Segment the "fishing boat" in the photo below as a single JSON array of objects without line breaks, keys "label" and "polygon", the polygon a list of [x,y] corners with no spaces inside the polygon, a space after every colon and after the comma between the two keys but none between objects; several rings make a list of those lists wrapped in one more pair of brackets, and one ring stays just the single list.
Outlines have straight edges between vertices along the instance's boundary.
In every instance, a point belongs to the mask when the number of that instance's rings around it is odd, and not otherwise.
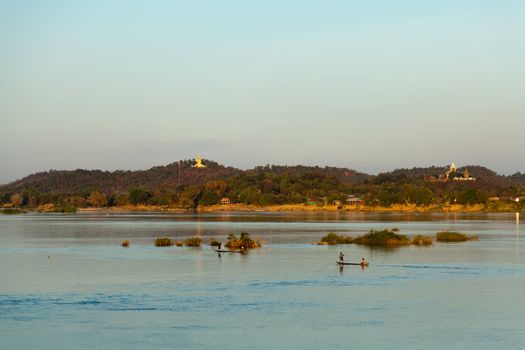
[{"label": "fishing boat", "polygon": [[336,262],[339,265],[346,265],[363,266],[369,266],[369,263],[368,262],[362,263],[358,262],[360,263],[344,262],[338,262],[340,261]]},{"label": "fishing boat", "polygon": [[245,251],[239,250],[225,250],[215,249],[214,251],[218,253],[242,253]]}]

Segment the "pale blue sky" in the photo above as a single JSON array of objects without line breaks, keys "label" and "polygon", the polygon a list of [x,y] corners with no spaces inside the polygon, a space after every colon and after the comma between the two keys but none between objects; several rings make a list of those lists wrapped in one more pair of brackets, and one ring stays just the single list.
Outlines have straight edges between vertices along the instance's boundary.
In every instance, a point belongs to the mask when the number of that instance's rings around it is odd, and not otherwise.
[{"label": "pale blue sky", "polygon": [[302,164],[344,166],[371,173],[402,167],[441,165],[454,161],[457,165],[482,164],[502,173],[525,172],[525,22],[525,1],[492,0],[378,1],[0,1],[0,184],[40,170],[87,168],[108,169],[142,169],[200,155],[228,165],[244,168],[267,164]]}]

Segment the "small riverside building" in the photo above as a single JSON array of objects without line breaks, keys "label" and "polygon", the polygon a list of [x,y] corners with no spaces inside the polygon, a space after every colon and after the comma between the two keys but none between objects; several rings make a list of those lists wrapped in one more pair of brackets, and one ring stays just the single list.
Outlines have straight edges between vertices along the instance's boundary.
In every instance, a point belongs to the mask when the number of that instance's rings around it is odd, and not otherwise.
[{"label": "small riverside building", "polygon": [[350,205],[356,206],[360,205],[364,205],[365,204],[363,200],[359,198],[354,195],[349,195],[346,201],[347,204]]},{"label": "small riverside building", "polygon": [[231,204],[231,202],[229,198],[228,197],[224,197],[222,198],[221,198],[219,203],[222,205],[227,205]]}]

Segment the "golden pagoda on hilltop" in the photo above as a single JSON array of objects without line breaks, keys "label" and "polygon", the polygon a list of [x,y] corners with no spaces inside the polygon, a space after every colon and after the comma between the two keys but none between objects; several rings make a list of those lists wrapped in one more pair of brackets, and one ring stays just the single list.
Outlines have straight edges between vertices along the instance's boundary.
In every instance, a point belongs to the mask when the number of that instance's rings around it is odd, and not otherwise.
[{"label": "golden pagoda on hilltop", "polygon": [[195,163],[193,166],[195,168],[206,168],[206,165],[203,164],[202,159],[200,156],[197,156]]},{"label": "golden pagoda on hilltop", "polygon": [[476,181],[476,178],[472,177],[466,168],[461,173],[453,162],[450,166],[449,170],[437,176],[435,175],[425,175],[424,177],[425,181],[432,182],[446,182],[450,180],[457,181]]}]

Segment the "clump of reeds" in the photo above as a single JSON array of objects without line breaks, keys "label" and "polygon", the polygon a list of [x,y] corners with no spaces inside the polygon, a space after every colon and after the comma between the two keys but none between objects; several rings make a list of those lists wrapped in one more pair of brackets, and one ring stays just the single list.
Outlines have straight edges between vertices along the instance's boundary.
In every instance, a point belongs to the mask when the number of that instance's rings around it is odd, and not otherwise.
[{"label": "clump of reeds", "polygon": [[212,238],[209,243],[210,246],[215,247],[219,246],[219,242],[220,243],[217,239]]},{"label": "clump of reeds", "polygon": [[436,233],[436,240],[439,242],[462,242],[472,240],[476,240],[479,238],[476,236],[469,236],[465,234],[457,232],[449,231],[444,231]]},{"label": "clump of reeds", "polygon": [[251,249],[259,248],[263,245],[259,241],[253,240],[247,232],[241,232],[239,239],[235,234],[230,234],[228,237],[228,242],[224,245],[228,248],[233,249],[242,249],[240,250]]},{"label": "clump of reeds", "polygon": [[8,215],[21,214],[25,213],[27,212],[21,209],[15,208],[5,208],[7,209],[0,210],[0,213]]},{"label": "clump of reeds", "polygon": [[184,242],[180,241],[176,241],[175,244],[177,247],[182,247],[184,244]]},{"label": "clump of reeds", "polygon": [[126,248],[129,247],[130,244],[129,240],[125,240],[121,242],[121,246]]},{"label": "clump of reeds", "polygon": [[73,214],[77,213],[77,208],[74,206],[63,206],[61,207],[55,207],[52,212],[59,213]]},{"label": "clump of reeds", "polygon": [[370,230],[369,233],[358,237],[353,240],[353,243],[361,245],[380,246],[392,246],[407,245],[411,243],[410,239],[407,236],[395,233],[393,230],[387,230],[376,231],[374,230]]},{"label": "clump of reeds", "polygon": [[155,241],[155,246],[160,247],[172,246],[174,243],[172,239],[165,237],[160,237],[162,238],[157,238]]},{"label": "clump of reeds", "polygon": [[321,242],[323,242],[329,245],[345,244],[349,244],[353,243],[353,238],[349,236],[337,235],[338,234],[331,232],[333,233],[328,233],[328,234],[321,238]]},{"label": "clump of reeds", "polygon": [[184,243],[185,243],[186,246],[191,247],[200,247],[202,242],[202,238],[200,237],[190,237],[192,238],[187,238]]},{"label": "clump of reeds", "polygon": [[424,246],[432,245],[433,243],[432,237],[420,235],[418,235],[413,238],[411,243],[415,245]]}]

